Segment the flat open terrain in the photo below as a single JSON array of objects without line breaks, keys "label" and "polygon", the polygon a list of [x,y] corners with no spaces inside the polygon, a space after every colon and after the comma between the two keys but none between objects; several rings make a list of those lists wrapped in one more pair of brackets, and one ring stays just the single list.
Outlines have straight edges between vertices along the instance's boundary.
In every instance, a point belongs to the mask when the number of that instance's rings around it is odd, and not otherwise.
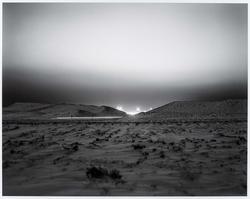
[{"label": "flat open terrain", "polygon": [[72,123],[68,121],[57,123],[30,123],[22,124],[13,122],[9,123],[3,122],[3,195],[145,195],[238,195],[246,195],[247,189],[247,121],[242,121],[199,122],[141,123],[118,123],[114,122],[102,123]]}]

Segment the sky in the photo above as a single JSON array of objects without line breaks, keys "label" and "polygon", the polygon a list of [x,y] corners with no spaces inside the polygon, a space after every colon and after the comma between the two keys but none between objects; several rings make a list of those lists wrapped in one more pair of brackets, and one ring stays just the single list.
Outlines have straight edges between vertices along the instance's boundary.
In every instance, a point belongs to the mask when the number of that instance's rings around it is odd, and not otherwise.
[{"label": "sky", "polygon": [[199,4],[139,3],[3,3],[3,106],[16,102],[26,102],[59,103],[64,102],[112,106],[128,112],[134,112],[145,111],[178,100],[220,100],[232,98],[247,98],[247,4]]}]

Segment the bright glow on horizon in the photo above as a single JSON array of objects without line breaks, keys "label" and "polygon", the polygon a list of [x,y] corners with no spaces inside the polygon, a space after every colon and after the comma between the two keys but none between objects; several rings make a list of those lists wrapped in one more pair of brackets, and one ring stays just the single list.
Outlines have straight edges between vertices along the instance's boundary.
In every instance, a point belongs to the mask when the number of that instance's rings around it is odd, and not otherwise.
[{"label": "bright glow on horizon", "polygon": [[129,115],[133,115],[131,116],[138,114],[138,112],[125,112]]},{"label": "bright glow on horizon", "polygon": [[141,111],[140,107],[136,107],[136,110],[134,111],[128,111],[124,110],[123,106],[119,105],[116,107],[117,110],[126,112],[126,114],[131,115],[135,115],[141,112]]},{"label": "bright glow on horizon", "polygon": [[141,107],[136,107],[136,110],[134,111],[125,112],[129,115],[135,115],[141,112],[142,112],[140,108]]},{"label": "bright glow on horizon", "polygon": [[117,106],[116,109],[122,111],[124,111],[122,106]]}]

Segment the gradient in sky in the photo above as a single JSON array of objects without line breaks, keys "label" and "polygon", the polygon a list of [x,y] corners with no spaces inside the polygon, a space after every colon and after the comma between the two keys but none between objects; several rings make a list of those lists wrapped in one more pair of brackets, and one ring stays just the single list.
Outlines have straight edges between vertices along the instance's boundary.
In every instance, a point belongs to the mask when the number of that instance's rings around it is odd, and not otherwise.
[{"label": "gradient in sky", "polygon": [[119,106],[125,111],[148,110],[175,100],[217,100],[231,98],[247,98],[247,4],[203,4],[137,3],[3,3],[3,104],[5,105],[15,102],[45,102],[49,103],[68,102],[102,105]]}]

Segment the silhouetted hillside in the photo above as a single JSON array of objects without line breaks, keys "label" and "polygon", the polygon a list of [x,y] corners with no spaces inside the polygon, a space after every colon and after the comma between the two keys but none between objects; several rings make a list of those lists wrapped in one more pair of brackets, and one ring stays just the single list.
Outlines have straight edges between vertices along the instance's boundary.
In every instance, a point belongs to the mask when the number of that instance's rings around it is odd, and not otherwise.
[{"label": "silhouetted hillside", "polygon": [[16,103],[4,108],[3,109],[3,118],[5,119],[24,118],[44,118],[67,117],[83,117],[106,116],[124,116],[127,114],[126,113],[118,110],[111,107],[105,106],[84,105],[78,104],[51,104],[29,103]]},{"label": "silhouetted hillside", "polygon": [[233,118],[241,119],[242,118],[247,118],[247,100],[243,99],[239,99],[235,100],[213,101],[175,101],[147,112],[138,114],[133,119],[142,120],[148,120],[157,121],[161,120],[170,119],[200,119]]}]

